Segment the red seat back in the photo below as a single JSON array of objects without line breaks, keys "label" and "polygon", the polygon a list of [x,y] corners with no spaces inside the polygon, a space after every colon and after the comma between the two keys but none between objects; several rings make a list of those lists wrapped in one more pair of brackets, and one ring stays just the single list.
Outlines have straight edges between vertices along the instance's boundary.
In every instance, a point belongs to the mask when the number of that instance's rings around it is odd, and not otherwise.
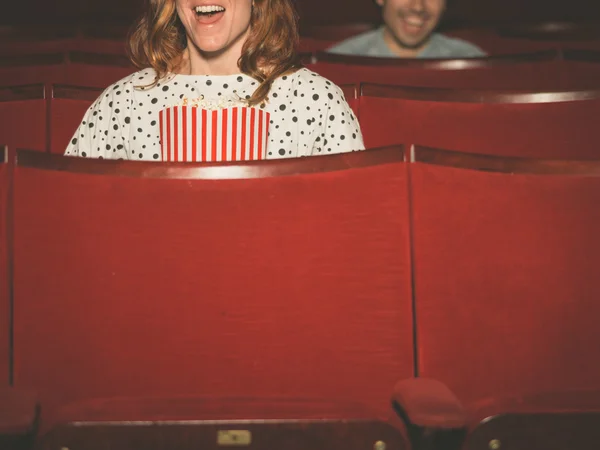
[{"label": "red seat back", "polygon": [[70,140],[72,139],[77,128],[80,124],[86,111],[101,93],[102,89],[98,88],[81,87],[75,86],[54,85],[52,88],[52,95],[50,109],[50,152],[60,154],[64,153]]},{"label": "red seat back", "polygon": [[7,163],[8,151],[7,147],[0,147],[1,156],[0,163],[0,388],[8,385],[9,377],[9,332],[10,328],[9,279],[9,255],[8,248],[9,244],[7,226],[8,228],[8,205],[9,193],[8,167]]},{"label": "red seat back", "polygon": [[396,380],[413,374],[410,270],[407,210],[407,182],[401,149],[395,149],[226,167],[166,166],[155,163],[104,161],[21,153],[15,176],[15,386],[38,390],[46,412],[66,402],[94,397],[205,395],[235,397],[279,396],[360,402],[379,415],[387,414],[391,389]]},{"label": "red seat back", "polygon": [[446,88],[477,89],[558,89],[563,85],[557,67],[559,63],[557,51],[548,51],[528,54],[480,58],[432,60],[362,57],[322,53],[317,53],[317,63],[309,64],[307,67],[338,84],[357,83],[361,82],[392,85]]},{"label": "red seat back", "polygon": [[68,61],[66,83],[73,85],[80,85],[84,84],[91,87],[105,88],[136,71],[135,67],[133,67],[127,56],[120,54],[96,53],[76,51],[68,53]]},{"label": "red seat back", "polygon": [[69,48],[75,41],[76,31],[72,28],[68,27],[63,24],[45,26],[38,24],[30,26],[22,24],[14,26],[8,25],[4,26],[0,25],[0,53],[3,57],[3,62],[7,61],[5,57],[9,55],[37,55],[47,53],[57,53],[62,52]]},{"label": "red seat back", "polygon": [[43,151],[46,149],[46,113],[45,90],[43,85],[19,86],[0,88],[0,140],[0,144],[5,144],[12,148],[24,148]]},{"label": "red seat back", "polygon": [[451,30],[445,33],[447,36],[466,40],[476,45],[484,50],[489,55],[504,55],[544,51],[556,49],[552,43],[516,38],[503,37],[499,35],[496,29],[489,27],[470,27]]},{"label": "red seat back", "polygon": [[76,44],[79,51],[92,53],[126,55],[126,47],[127,35],[130,27],[119,25],[112,25],[104,23],[89,23],[80,27],[80,36],[77,40]]},{"label": "red seat back", "polygon": [[515,39],[520,39],[525,42],[536,43],[545,43],[553,46],[557,48],[579,47],[598,48],[600,41],[600,33],[597,24],[592,21],[581,21],[579,22],[549,22],[527,23],[519,23],[505,24],[497,30],[497,34],[502,38]]},{"label": "red seat back", "polygon": [[122,55],[126,55],[127,51],[125,39],[126,38],[118,39],[97,37],[97,38],[84,36],[76,40],[74,44],[75,44],[73,49],[82,52],[99,54]]},{"label": "red seat back", "polygon": [[315,24],[302,24],[301,31],[301,35],[319,39],[329,40],[334,42],[338,42],[368,31],[375,29],[377,24],[366,22],[355,22],[353,23],[331,24],[331,23],[323,25]]},{"label": "red seat back", "polygon": [[565,80],[565,85],[573,86],[577,86],[581,88],[600,88],[600,41],[598,41],[596,50],[586,50],[585,48],[575,49],[568,49],[564,50],[565,63],[562,65],[563,69],[563,76]]},{"label": "red seat back", "polygon": [[70,27],[63,24],[56,26],[42,27],[38,25],[30,27],[20,25],[16,27],[0,27],[0,55],[38,55],[48,53],[55,53],[76,51],[96,53],[126,55],[127,27],[117,26],[104,23],[94,23],[86,24],[76,27]]},{"label": "red seat back", "polygon": [[564,92],[551,93],[490,91],[467,91],[432,89],[404,88],[389,86],[363,85],[360,100],[360,122],[367,148],[402,143],[416,143],[422,145],[483,154],[555,159],[600,159],[600,128],[596,122],[600,108],[600,91]]},{"label": "red seat back", "polygon": [[600,312],[600,282],[596,273],[600,260],[600,237],[597,231],[600,226],[600,162],[563,162],[525,161],[503,158],[478,157],[417,148],[410,170],[412,196],[413,240],[419,376],[444,381],[466,405],[483,398],[501,399],[512,393],[517,396],[574,389],[600,389],[600,328],[596,325]]},{"label": "red seat back", "polygon": [[359,113],[359,86],[354,84],[344,85],[340,86],[343,92],[345,98],[347,102],[356,116],[357,118]]},{"label": "red seat back", "polygon": [[16,85],[23,85],[39,83],[64,83],[66,80],[66,66],[64,62],[65,54],[61,52],[55,52],[53,53],[27,54],[22,54],[10,56],[2,56],[2,63],[0,67],[0,87]]},{"label": "red seat back", "polygon": [[331,40],[323,39],[306,36],[302,36],[300,39],[298,49],[301,52],[308,52],[312,53],[324,50],[334,45],[337,41]]}]

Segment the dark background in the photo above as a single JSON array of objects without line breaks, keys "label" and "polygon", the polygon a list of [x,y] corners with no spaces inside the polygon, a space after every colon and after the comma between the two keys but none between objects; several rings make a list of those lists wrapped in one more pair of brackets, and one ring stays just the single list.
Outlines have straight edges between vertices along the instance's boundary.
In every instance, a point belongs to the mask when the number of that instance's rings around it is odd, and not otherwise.
[{"label": "dark background", "polygon": [[[600,21],[600,0],[449,0],[449,8],[446,18],[446,25],[480,25],[540,21]],[[4,11],[0,16],[0,24],[39,24],[43,25],[68,24],[76,22],[92,22],[129,23],[137,16],[144,4],[143,0],[0,0],[5,4]],[[371,0],[297,0],[303,23],[322,23],[375,22],[379,19],[378,8]]]}]

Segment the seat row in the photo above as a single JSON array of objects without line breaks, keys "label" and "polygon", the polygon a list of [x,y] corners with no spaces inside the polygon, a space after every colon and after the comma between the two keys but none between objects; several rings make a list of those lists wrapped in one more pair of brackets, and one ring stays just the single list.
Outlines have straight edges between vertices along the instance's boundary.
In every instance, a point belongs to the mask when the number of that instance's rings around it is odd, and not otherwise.
[{"label": "seat row", "polygon": [[[529,24],[505,25],[501,27],[467,27],[444,29],[440,30],[448,35],[465,39],[477,45],[490,55],[499,55],[571,48],[594,50],[600,50],[600,43],[597,23],[539,23]],[[0,44],[0,54],[30,53],[65,50],[117,54],[125,54],[125,41],[130,27],[125,25],[109,24],[89,24],[76,27],[5,27],[0,29],[2,40]],[[343,24],[301,24],[300,51],[309,53],[324,50],[343,40],[379,26],[375,23],[360,22]]]},{"label": "seat row", "polygon": [[[551,50],[529,53],[481,58],[430,60],[379,58],[338,55],[322,52],[302,55],[306,67],[339,84],[366,82],[382,84],[428,87],[474,89],[512,89],[545,90],[598,88],[600,84],[600,58],[598,52],[583,50]],[[103,88],[136,71],[126,56],[87,51],[70,51],[58,50],[53,52],[3,57],[3,63],[0,69],[0,86],[10,86],[16,84],[49,83],[84,85]]]},{"label": "seat row", "polygon": [[332,54],[320,52],[315,55],[307,67],[338,84],[365,82],[383,84],[428,87],[474,89],[507,89],[546,90],[595,88],[599,86],[600,72],[598,52],[582,50],[550,50],[480,58],[424,60],[364,57]]},{"label": "seat row", "polygon": [[[396,87],[370,84],[343,85],[344,94],[358,117],[367,148],[407,143],[493,155],[553,159],[600,159],[600,128],[596,125],[600,111],[600,90],[589,90],[547,92],[472,90]],[[101,89],[72,86],[41,84],[0,89],[0,133],[3,143],[15,148],[26,148],[53,153],[63,153],[87,109],[100,94]]]},{"label": "seat row", "polygon": [[[525,160],[452,152],[417,146],[397,146],[340,155],[238,164],[171,164],[81,159],[21,150],[0,167],[2,256],[0,312],[0,384],[36,394],[42,407],[38,430],[43,448],[117,448],[149,438],[175,444],[181,431],[155,430],[147,425],[209,427],[203,438],[185,427],[189,448],[220,430],[240,430],[240,419],[251,419],[247,433],[284,421],[277,439],[316,439],[327,447],[333,433],[340,442],[352,435],[365,448],[415,449],[420,448],[582,448],[598,437],[600,416],[599,310],[600,282],[595,272],[600,262],[600,162]],[[14,418],[21,403],[13,392],[12,408],[4,408],[0,430],[32,430]],[[305,421],[335,420],[334,431],[320,433]],[[298,430],[286,429],[292,418],[298,420]],[[393,426],[376,426],[359,418]]]},{"label": "seat row", "polygon": [[136,71],[126,56],[122,55],[75,51],[58,50],[54,52],[9,56],[2,57],[2,65],[0,69],[0,86],[10,86],[16,84],[54,83],[65,84],[85,85],[95,87],[104,88],[124,77]]}]

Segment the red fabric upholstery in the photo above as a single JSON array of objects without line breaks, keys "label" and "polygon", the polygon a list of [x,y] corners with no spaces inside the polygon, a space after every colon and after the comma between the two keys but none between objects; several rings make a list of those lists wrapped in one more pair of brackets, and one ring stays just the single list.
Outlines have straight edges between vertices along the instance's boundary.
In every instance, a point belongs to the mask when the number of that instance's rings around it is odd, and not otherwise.
[{"label": "red fabric upholstery", "polygon": [[372,97],[362,95],[359,100],[360,122],[367,148],[393,144],[410,143],[483,154],[555,159],[596,159],[600,157],[600,130],[596,118],[600,109],[600,98],[589,100],[549,103],[480,103],[453,101],[431,101],[396,98]]},{"label": "red fabric upholstery", "polygon": [[499,65],[485,68],[455,69],[447,69],[423,68],[416,65],[388,66],[354,65],[319,61],[306,67],[339,84],[367,82],[372,83],[394,85],[429,87],[472,89],[529,89],[544,90],[564,88],[560,72],[557,69],[559,63],[555,61],[541,61]]},{"label": "red fabric upholstery", "polygon": [[74,63],[70,63],[67,67],[67,84],[82,85],[93,87],[105,88],[117,81],[137,71],[134,67],[122,67],[109,64],[104,64],[100,63],[96,64]]},{"label": "red fabric upholstery", "polygon": [[126,55],[125,37],[112,39],[87,36],[80,36],[78,37],[46,39],[42,38],[34,38],[19,40],[13,40],[5,41],[0,38],[0,54],[4,56],[25,55],[41,55],[51,53],[57,53],[73,51],[80,51],[107,54],[111,54]]},{"label": "red fabric upholstery", "polygon": [[339,42],[349,38],[376,28],[377,24],[366,22],[356,22],[352,23],[331,24],[333,23],[319,25],[315,24],[302,24],[301,33],[304,36],[308,36],[314,38],[332,40],[330,41]]},{"label": "red fabric upholstery", "polygon": [[561,68],[565,86],[583,89],[597,89],[600,85],[600,61],[594,62],[570,61],[562,64]]},{"label": "red fabric upholstery", "polygon": [[600,390],[574,390],[560,392],[547,392],[542,395],[528,396],[498,400],[489,404],[487,409],[474,410],[472,414],[474,419],[465,449],[485,448],[493,440],[503,445],[510,444],[510,448],[536,450],[559,449],[587,449],[592,442],[597,442],[600,437]]},{"label": "red fabric upholstery", "polygon": [[556,48],[553,44],[545,41],[502,37],[492,28],[462,28],[464,29],[451,30],[445,34],[449,36],[466,40],[480,47],[489,55],[497,55],[516,54],[528,52],[542,51]]},{"label": "red fabric upholstery", "polygon": [[388,416],[390,391],[398,378],[406,378],[413,373],[411,299],[407,209],[407,180],[403,162],[327,173],[243,180],[188,180],[92,175],[17,167],[15,178],[15,386],[37,389],[46,412],[66,402],[94,397],[206,395],[236,397],[283,396],[359,402],[378,415]]},{"label": "red fabric upholstery", "polygon": [[338,41],[335,40],[325,39],[303,36],[300,39],[298,49],[301,52],[313,52],[325,50],[333,45]]},{"label": "red fabric upholstery", "polygon": [[359,85],[341,85],[340,87],[342,90],[345,98],[347,102],[358,119],[359,109],[359,95],[358,97],[359,89]]},{"label": "red fabric upholstery", "polygon": [[107,399],[93,399],[67,405],[60,410],[54,420],[58,424],[81,420],[88,422],[103,421],[151,421],[218,420],[274,420],[313,419],[372,419],[372,415],[364,405],[352,403],[328,403],[321,400],[292,398],[262,398],[182,397],[122,397]]},{"label": "red fabric upholstery", "polygon": [[125,36],[121,39],[110,39],[104,38],[84,37],[76,39],[74,42],[73,48],[80,51],[107,54],[126,55],[127,52],[126,47],[126,38]]},{"label": "red fabric upholstery", "polygon": [[35,425],[39,411],[37,398],[33,392],[27,391],[23,391],[12,388],[0,388],[0,403],[2,407],[0,410],[0,437],[3,435],[15,435],[24,434],[32,431]]},{"label": "red fabric upholstery", "polygon": [[[14,65],[6,60],[0,70],[0,86],[21,85],[40,83],[47,83],[81,85],[104,88],[124,77],[133,73],[136,69],[132,66],[126,64],[127,58],[122,54],[116,53],[116,48],[108,48],[109,53],[82,53],[74,52],[68,53],[65,48],[61,53],[45,53],[7,57],[15,60]],[[79,57],[90,59],[89,61],[77,61]],[[76,60],[67,63],[71,57]],[[110,61],[115,58],[118,62]],[[89,45],[92,49],[96,47]]]},{"label": "red fabric upholstery", "polygon": [[[16,26],[4,26],[0,27],[0,54],[4,56],[9,55],[22,55],[52,53],[64,51],[69,48],[76,35],[76,31],[71,27],[67,26],[63,23],[49,26],[44,25],[38,24],[29,26],[24,24],[20,24]],[[26,7],[33,7],[29,3]]]},{"label": "red fabric upholstery", "polygon": [[[0,161],[0,391],[3,387],[8,386],[9,374],[9,314],[10,310],[9,303],[9,281],[8,254],[7,248],[8,240],[7,231],[8,181],[8,167],[4,160],[4,156]],[[4,154],[4,149],[0,148],[0,153]]]},{"label": "red fabric upholstery", "polygon": [[35,55],[51,53],[59,53],[71,48],[74,44],[74,39],[70,38],[44,39],[41,38],[37,39],[8,40],[0,39],[0,55],[4,56],[23,55]]},{"label": "red fabric upholstery", "polygon": [[590,411],[600,412],[600,389],[583,389],[571,388],[563,390],[548,392],[537,392],[533,394],[513,396],[500,399],[491,397],[479,400],[469,405],[471,416],[479,421],[487,417],[501,413],[520,414],[537,414],[541,413],[568,414]]},{"label": "red fabric upholstery", "polygon": [[410,448],[405,430],[402,426],[398,428],[363,413],[354,406],[342,406],[302,401],[295,402],[284,399],[224,399],[216,398],[144,399],[133,398],[114,401],[90,402],[78,410],[73,410],[71,416],[54,427],[41,439],[39,447],[56,449],[65,448],[136,448],[218,449],[224,447],[274,448],[323,450],[332,449],[360,450],[383,441],[388,449],[406,450]]},{"label": "red fabric upholstery", "polygon": [[21,97],[18,89],[14,95],[9,95],[3,96],[3,92],[12,91],[12,88],[0,89],[0,145],[7,145],[11,148],[24,148],[43,151],[46,147],[46,105],[44,99],[44,93],[43,86],[37,86],[35,94]]},{"label": "red fabric upholstery", "polygon": [[596,321],[600,314],[600,284],[596,269],[600,263],[600,237],[597,231],[600,224],[600,176],[503,174],[415,163],[411,165],[413,233],[418,359],[420,376],[438,379],[444,382],[466,406],[484,398],[501,399],[514,394],[523,395],[572,389],[600,389],[600,332]]},{"label": "red fabric upholstery", "polygon": [[[67,81],[66,72],[66,66],[61,60],[51,61],[44,63],[39,61],[41,55],[29,55],[31,61],[24,64],[20,63],[13,66],[3,64],[3,67],[0,67],[0,87],[15,85],[23,85],[39,83],[63,83]],[[6,64],[8,62],[2,61]],[[19,56],[19,59],[23,58]]]},{"label": "red fabric upholstery", "polygon": [[467,423],[467,417],[461,403],[449,389],[442,383],[436,380],[421,378],[413,378],[400,381],[394,386],[393,401],[403,409],[412,424],[423,427],[429,427],[437,429],[447,429],[464,428]]},{"label": "red fabric upholstery", "polygon": [[50,121],[50,153],[63,154],[66,149],[69,142],[72,138],[86,111],[94,101],[90,98],[87,99],[83,98],[79,99],[67,98],[54,98],[51,100]]}]

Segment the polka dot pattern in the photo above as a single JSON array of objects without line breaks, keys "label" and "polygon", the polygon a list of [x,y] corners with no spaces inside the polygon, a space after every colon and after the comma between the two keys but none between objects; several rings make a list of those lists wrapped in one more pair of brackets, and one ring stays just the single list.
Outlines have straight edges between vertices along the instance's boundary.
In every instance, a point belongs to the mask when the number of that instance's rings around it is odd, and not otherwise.
[{"label": "polka dot pattern", "polygon": [[[199,75],[175,75],[150,87],[154,79],[154,70],[147,69],[131,75],[113,84],[90,106],[66,150],[65,155],[111,159],[123,159],[157,161],[161,154],[159,112],[165,108],[183,104],[183,99],[192,100],[202,98],[209,101],[248,99],[258,86],[257,81],[246,75],[209,76]],[[337,153],[365,149],[358,121],[346,101],[340,88],[328,80],[307,69],[301,69],[293,74],[281,77],[274,82],[266,104],[261,106],[271,114],[266,158],[273,159]]]}]

